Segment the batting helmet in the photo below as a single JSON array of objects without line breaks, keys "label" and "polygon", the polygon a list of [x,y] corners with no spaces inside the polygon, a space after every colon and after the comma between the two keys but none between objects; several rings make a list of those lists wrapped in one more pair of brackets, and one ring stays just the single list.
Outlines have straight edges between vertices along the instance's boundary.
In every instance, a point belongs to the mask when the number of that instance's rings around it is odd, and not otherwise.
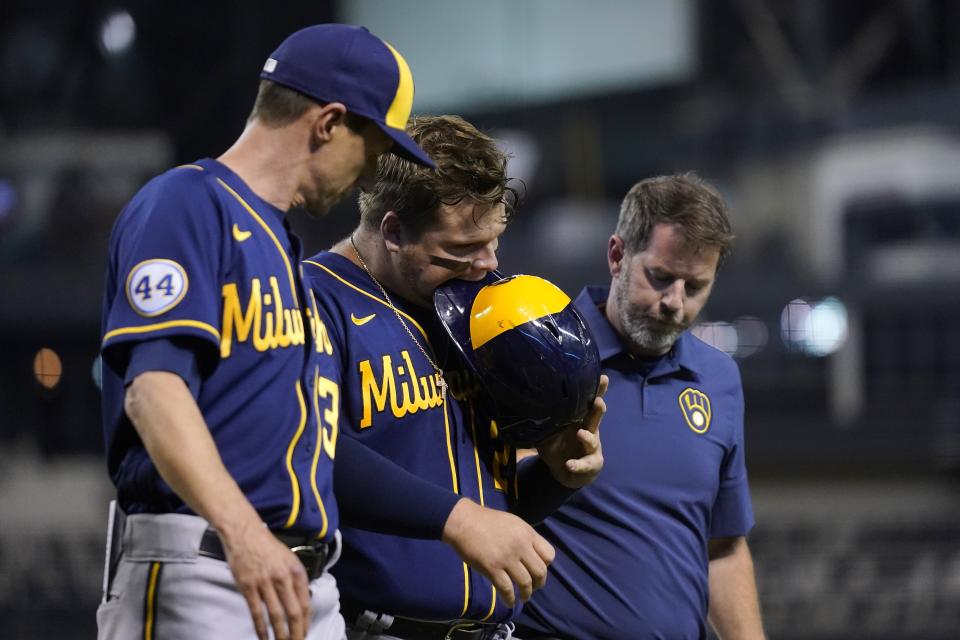
[{"label": "batting helmet", "polygon": [[598,391],[600,372],[599,353],[593,336],[568,297],[558,287],[538,276],[520,275],[503,278],[497,274],[479,282],[452,280],[434,291],[434,303],[443,325],[488,394],[501,437],[514,446],[529,447],[568,426],[580,423],[586,416]]}]

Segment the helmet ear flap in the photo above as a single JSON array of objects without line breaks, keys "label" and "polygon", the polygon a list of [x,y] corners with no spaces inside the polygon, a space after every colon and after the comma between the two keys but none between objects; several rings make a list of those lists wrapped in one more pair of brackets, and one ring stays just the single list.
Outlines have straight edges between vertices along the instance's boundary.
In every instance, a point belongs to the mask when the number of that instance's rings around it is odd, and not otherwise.
[{"label": "helmet ear flap", "polygon": [[568,297],[552,283],[534,276],[519,275],[480,283],[449,282],[435,292],[434,302],[441,321],[471,370],[476,374],[487,397],[486,406],[495,414],[501,439],[516,446],[529,447],[567,426],[582,422],[594,400],[599,385],[600,367],[599,354],[593,336]]}]

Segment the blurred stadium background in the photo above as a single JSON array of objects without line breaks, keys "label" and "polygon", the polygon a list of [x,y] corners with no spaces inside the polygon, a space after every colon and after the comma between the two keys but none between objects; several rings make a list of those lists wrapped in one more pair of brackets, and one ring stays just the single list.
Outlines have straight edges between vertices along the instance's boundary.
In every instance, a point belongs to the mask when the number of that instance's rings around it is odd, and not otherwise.
[{"label": "blurred stadium background", "polygon": [[[752,536],[767,630],[771,638],[960,638],[960,33],[960,3],[943,0],[509,0],[149,2],[145,0],[69,1],[5,0],[0,5],[0,594],[0,638],[87,638],[95,636],[94,612],[99,596],[106,505],[111,495],[102,455],[96,371],[100,299],[109,229],[121,206],[146,179],[170,166],[223,151],[243,128],[264,58],[287,33],[309,24],[330,20],[364,24],[404,52],[418,80],[415,111],[461,113],[500,139],[514,155],[511,170],[527,184],[526,207],[501,244],[504,270],[546,275],[574,295],[584,284],[607,280],[604,253],[620,199],[634,181],[658,173],[693,169],[719,186],[731,203],[738,242],[697,332],[740,360],[747,399],[747,450],[758,523]],[[357,218],[350,201],[320,224],[292,216],[312,252],[344,237]]]}]

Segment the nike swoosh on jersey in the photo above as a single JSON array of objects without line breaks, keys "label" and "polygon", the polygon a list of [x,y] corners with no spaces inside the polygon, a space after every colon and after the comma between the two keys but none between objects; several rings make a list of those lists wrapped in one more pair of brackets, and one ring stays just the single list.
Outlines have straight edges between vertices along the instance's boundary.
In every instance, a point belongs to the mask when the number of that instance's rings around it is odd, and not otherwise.
[{"label": "nike swoosh on jersey", "polygon": [[371,314],[360,318],[358,318],[351,312],[351,321],[357,326],[362,326],[370,321],[376,317],[376,313]]},{"label": "nike swoosh on jersey", "polygon": [[243,231],[239,228],[237,224],[235,223],[232,228],[232,234],[234,239],[238,242],[243,242],[249,238],[253,233],[250,231]]}]

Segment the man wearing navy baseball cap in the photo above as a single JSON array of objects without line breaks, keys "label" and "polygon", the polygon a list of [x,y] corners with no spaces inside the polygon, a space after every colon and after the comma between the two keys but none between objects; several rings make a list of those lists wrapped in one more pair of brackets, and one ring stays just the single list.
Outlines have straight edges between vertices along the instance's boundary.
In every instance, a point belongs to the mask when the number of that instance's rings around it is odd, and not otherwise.
[{"label": "man wearing navy baseball cap", "polygon": [[224,154],[172,169],[148,182],[123,209],[111,235],[102,324],[103,416],[108,470],[118,492],[111,509],[102,601],[97,613],[99,638],[235,638],[339,640],[345,636],[337,586],[328,571],[339,555],[338,512],[332,488],[339,394],[335,383],[318,376],[323,358],[337,358],[300,275],[301,245],[286,221],[286,211],[297,206],[318,217],[354,188],[373,178],[379,155],[389,152],[430,168],[434,163],[404,131],[413,104],[413,79],[405,60],[394,48],[361,27],[325,23],[291,34],[265,61],[255,104],[243,133]]},{"label": "man wearing navy baseball cap", "polygon": [[421,165],[435,167],[433,161],[404,131],[411,111],[414,94],[413,78],[407,63],[397,50],[362,27],[326,24],[309,27],[291,35],[267,59],[260,77],[295,90],[322,103],[342,102],[349,112],[370,120],[394,142],[392,153]]}]

